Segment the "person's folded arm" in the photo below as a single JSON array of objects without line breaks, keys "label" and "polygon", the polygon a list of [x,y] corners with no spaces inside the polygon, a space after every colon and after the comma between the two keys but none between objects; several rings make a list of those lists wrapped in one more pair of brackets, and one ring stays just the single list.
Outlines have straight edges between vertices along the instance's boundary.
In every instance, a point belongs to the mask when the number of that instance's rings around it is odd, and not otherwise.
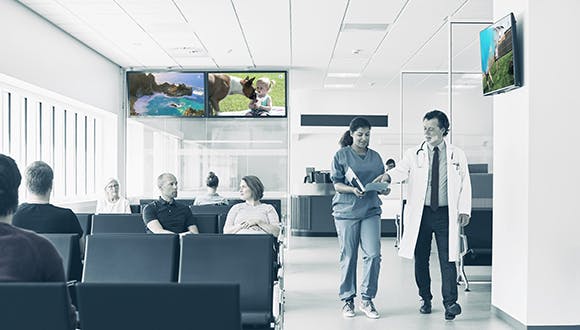
[{"label": "person's folded arm", "polygon": [[223,233],[226,234],[234,234],[241,230],[241,229],[245,227],[245,223],[243,222],[240,223],[236,225],[235,222],[237,216],[239,211],[239,206],[238,208],[235,204],[229,211],[227,215],[225,225],[224,223]]},{"label": "person's folded arm", "polygon": [[192,225],[188,226],[188,231],[185,232],[185,234],[199,234],[199,231],[197,225]]},{"label": "person's folded arm", "polygon": [[155,219],[150,221],[147,224],[147,228],[152,232],[156,234],[174,234],[173,232],[165,229],[163,227],[159,221],[160,220]]}]

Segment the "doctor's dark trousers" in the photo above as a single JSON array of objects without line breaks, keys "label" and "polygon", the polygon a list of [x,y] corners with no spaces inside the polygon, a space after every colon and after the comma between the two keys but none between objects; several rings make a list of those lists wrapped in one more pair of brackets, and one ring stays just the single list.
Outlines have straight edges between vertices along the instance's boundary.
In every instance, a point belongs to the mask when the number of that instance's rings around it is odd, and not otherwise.
[{"label": "doctor's dark trousers", "polygon": [[380,251],[380,216],[376,215],[370,217],[358,220],[335,220],[335,224],[338,236],[340,248],[340,279],[339,296],[341,300],[347,300],[356,297],[357,268],[358,250],[360,245],[363,255],[362,280],[360,286],[360,291],[362,298],[367,300],[375,298],[377,292],[381,258]]},{"label": "doctor's dark trousers", "polygon": [[457,286],[457,272],[455,262],[449,262],[449,222],[448,207],[445,206],[439,207],[434,211],[428,206],[424,206],[419,232],[414,252],[415,262],[415,278],[419,290],[419,294],[423,300],[429,301],[432,299],[431,288],[431,281],[429,269],[429,260],[431,249],[433,232],[435,234],[442,280],[442,293],[444,306],[448,306],[456,302],[458,297]]}]

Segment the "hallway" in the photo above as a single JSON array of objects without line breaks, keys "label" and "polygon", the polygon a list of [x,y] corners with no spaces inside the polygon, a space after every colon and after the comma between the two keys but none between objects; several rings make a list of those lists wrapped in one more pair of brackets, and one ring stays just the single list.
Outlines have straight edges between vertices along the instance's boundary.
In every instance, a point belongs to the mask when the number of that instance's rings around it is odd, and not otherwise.
[{"label": "hallway", "polygon": [[[491,329],[495,330],[512,329],[509,325],[491,314],[490,308],[491,292],[491,284],[471,284],[471,292],[463,292],[463,286],[459,287],[459,300],[464,312],[454,321],[445,321],[441,302],[439,265],[434,252],[431,257],[431,274],[433,281],[433,314],[423,315],[418,312],[419,300],[414,282],[412,261],[398,257],[394,245],[394,238],[382,238],[382,258],[379,290],[378,295],[374,301],[381,318],[377,320],[368,319],[357,309],[357,315],[352,319],[344,319],[341,314],[341,304],[337,296],[338,278],[338,243],[335,237],[291,237],[290,248],[286,255],[286,299],[285,330],[332,329],[366,330],[391,329]],[[467,273],[471,280],[490,279],[490,267],[467,267]],[[359,275],[361,261],[359,252]]]}]

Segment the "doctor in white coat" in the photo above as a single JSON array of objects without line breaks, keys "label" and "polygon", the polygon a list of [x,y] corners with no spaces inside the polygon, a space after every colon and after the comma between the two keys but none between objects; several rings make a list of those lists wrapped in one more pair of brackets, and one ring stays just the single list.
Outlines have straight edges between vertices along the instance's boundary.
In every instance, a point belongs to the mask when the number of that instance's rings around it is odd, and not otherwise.
[{"label": "doctor in white coat", "polygon": [[457,301],[457,272],[455,264],[458,260],[459,248],[459,228],[468,224],[471,212],[471,186],[466,157],[461,149],[445,142],[443,138],[449,133],[449,120],[445,114],[437,109],[427,113],[423,119],[425,141],[420,145],[406,151],[403,158],[395,167],[384,174],[382,180],[389,182],[400,182],[407,180],[407,202],[404,212],[404,231],[399,248],[399,256],[407,258],[415,258],[415,277],[422,301],[420,312],[424,314],[431,313],[431,301],[432,297],[430,285],[429,258],[433,233],[436,239],[442,278],[442,293],[445,310],[445,319],[451,320],[461,313],[461,308]]}]

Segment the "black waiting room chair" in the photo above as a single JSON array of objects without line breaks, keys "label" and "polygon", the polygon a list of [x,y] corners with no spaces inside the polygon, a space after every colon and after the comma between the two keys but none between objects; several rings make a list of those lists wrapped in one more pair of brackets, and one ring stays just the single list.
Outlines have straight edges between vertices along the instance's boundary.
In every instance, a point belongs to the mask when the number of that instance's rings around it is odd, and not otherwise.
[{"label": "black waiting room chair", "polygon": [[149,330],[159,330],[163,329],[178,330],[192,329],[233,330],[241,330],[239,290],[239,286],[232,284],[202,284],[154,283],[80,283],[77,289],[81,324],[81,330],[126,330],[130,329]]},{"label": "black waiting room chair", "polygon": [[67,281],[80,281],[81,279],[82,267],[81,254],[79,242],[79,238],[77,234],[60,234],[40,234],[49,240],[55,247],[62,259]]},{"label": "black waiting room chair", "polygon": [[242,325],[247,326],[255,326],[268,327],[274,322],[273,309],[273,287],[274,283],[273,272],[274,245],[277,240],[271,235],[239,235],[201,234],[199,235],[187,235],[181,238],[180,268],[178,282],[183,283],[231,283],[240,285],[240,307],[242,315]]},{"label": "black waiting room chair", "polygon": [[0,284],[0,328],[8,330],[14,329],[21,330],[53,330],[51,329],[66,330],[73,329],[74,316],[71,312],[69,295],[65,283],[27,283],[5,282]]},{"label": "black waiting room chair", "polygon": [[87,237],[87,247],[85,253],[85,259],[82,282],[91,282],[125,283],[132,282],[139,283],[150,282],[175,282],[177,273],[177,257],[179,240],[178,235],[124,234],[94,234]]},{"label": "black waiting room chair", "polygon": [[141,214],[97,214],[92,216],[92,227],[91,234],[112,233],[146,233],[146,228],[142,218]]}]

